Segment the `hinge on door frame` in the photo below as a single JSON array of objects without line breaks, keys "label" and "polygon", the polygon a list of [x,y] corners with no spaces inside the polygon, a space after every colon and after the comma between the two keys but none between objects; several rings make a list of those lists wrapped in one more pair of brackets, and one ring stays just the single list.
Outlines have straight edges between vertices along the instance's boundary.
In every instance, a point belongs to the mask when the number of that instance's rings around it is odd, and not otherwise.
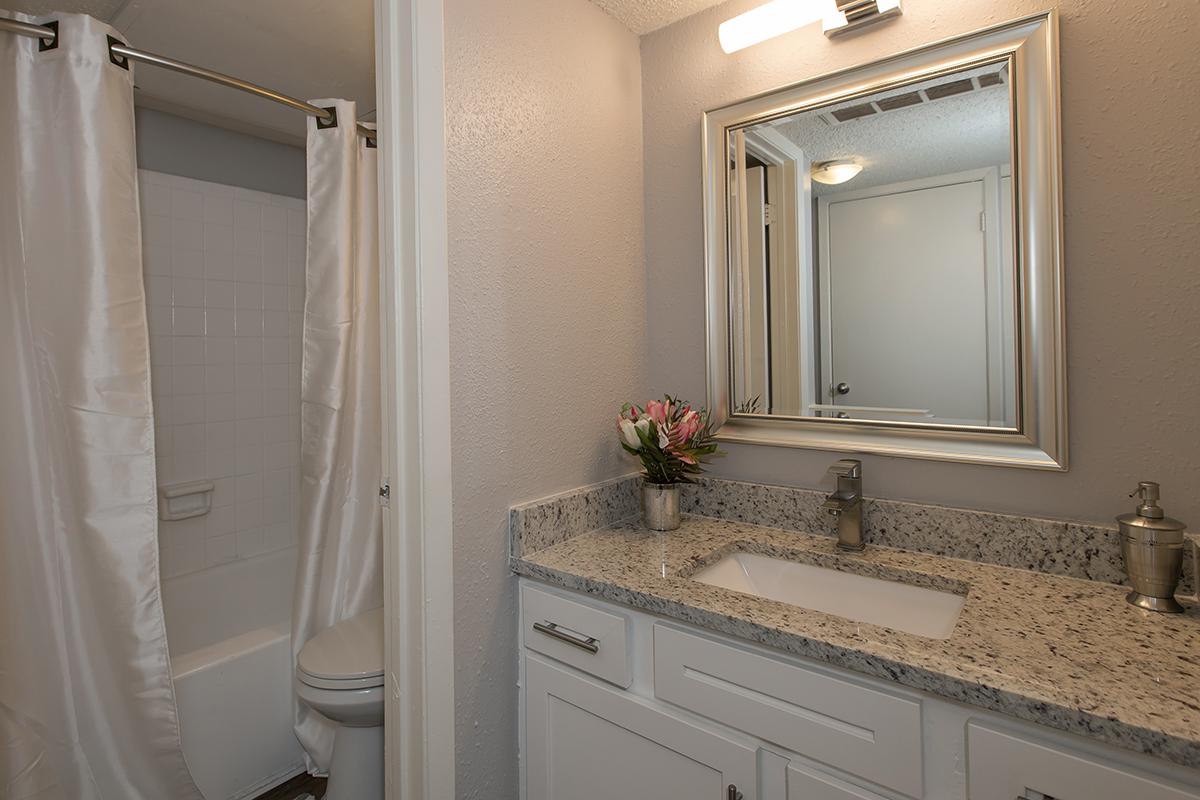
[{"label": "hinge on door frame", "polygon": [[379,491],[380,505],[385,508],[390,507],[390,481],[385,477],[380,486]]},{"label": "hinge on door frame", "polygon": [[763,205],[764,225],[770,225],[776,222],[775,205],[770,203],[766,203]]}]

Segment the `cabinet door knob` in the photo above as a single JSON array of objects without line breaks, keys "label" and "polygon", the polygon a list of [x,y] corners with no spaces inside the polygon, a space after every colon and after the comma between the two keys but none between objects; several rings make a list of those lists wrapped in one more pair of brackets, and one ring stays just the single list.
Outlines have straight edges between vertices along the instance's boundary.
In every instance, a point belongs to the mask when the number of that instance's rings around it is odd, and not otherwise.
[{"label": "cabinet door knob", "polygon": [[730,784],[727,791],[727,800],[743,800],[743,794],[737,789],[736,785]]}]

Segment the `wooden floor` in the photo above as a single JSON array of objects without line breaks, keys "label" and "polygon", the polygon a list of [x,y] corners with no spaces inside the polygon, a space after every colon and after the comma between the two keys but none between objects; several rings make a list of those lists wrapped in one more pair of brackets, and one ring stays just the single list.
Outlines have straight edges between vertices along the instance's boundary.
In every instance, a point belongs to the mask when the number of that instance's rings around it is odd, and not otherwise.
[{"label": "wooden floor", "polygon": [[319,799],[323,797],[325,793],[327,779],[314,777],[306,774],[302,774],[258,796],[253,800],[290,800],[310,794]]}]

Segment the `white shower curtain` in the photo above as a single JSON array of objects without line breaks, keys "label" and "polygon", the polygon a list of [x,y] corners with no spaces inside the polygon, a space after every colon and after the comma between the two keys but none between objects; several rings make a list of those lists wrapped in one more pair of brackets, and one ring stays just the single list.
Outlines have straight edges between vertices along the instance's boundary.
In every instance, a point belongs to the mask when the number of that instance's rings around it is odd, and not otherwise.
[{"label": "white shower curtain", "polygon": [[0,797],[24,800],[199,800],[182,755],[159,590],[154,442],[134,144],[133,74],[109,59],[106,37],[117,32],[87,16],[59,14],[57,47],[41,50],[37,40],[0,32],[0,376],[0,438],[4,446],[0,464]]},{"label": "white shower curtain", "polygon": [[[352,101],[314,100],[313,105],[336,109],[337,127],[319,128],[315,117],[308,120],[307,153],[308,218],[306,291],[303,334],[301,417],[299,564],[293,608],[293,647],[295,656],[306,641],[331,624],[382,605],[382,521],[378,495],[382,455],[376,150],[355,132],[356,106]],[[328,769],[334,728],[319,715],[298,704],[296,730],[316,772]]]}]

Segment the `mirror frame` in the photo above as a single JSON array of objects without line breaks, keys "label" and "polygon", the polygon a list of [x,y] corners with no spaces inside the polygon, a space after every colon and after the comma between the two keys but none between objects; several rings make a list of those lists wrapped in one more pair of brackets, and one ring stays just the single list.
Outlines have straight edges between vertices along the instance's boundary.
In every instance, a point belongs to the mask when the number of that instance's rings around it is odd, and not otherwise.
[{"label": "mirror frame", "polygon": [[[814,78],[706,112],[703,121],[708,402],[718,439],[727,442],[872,453],[894,456],[1065,471],[1067,467],[1067,424],[1058,14],[1051,10],[891,56],[876,62]],[[922,423],[736,414],[731,411],[731,307],[728,268],[728,147],[729,130],[999,60],[1011,64],[1015,255],[1017,274],[1018,410],[1016,427],[1002,429]]]}]

